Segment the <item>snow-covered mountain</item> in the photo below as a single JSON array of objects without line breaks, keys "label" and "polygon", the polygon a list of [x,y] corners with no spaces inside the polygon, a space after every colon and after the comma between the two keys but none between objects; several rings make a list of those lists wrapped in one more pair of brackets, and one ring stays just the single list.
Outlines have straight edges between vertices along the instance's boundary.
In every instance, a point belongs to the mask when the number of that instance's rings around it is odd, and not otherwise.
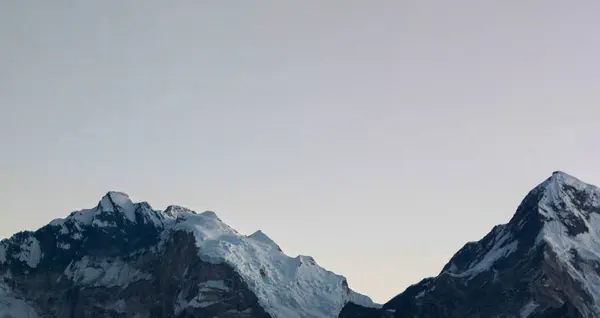
[{"label": "snow-covered mountain", "polygon": [[522,202],[509,223],[497,226],[480,241],[467,243],[449,262],[437,277],[428,278],[410,287],[387,303],[379,310],[352,304],[346,305],[341,314],[341,318],[396,317],[442,318],[446,317],[469,318],[571,317],[600,318],[600,189],[585,183],[563,172],[555,172],[552,176],[531,191]]},{"label": "snow-covered mountain", "polygon": [[147,202],[133,203],[125,193],[109,192],[101,200],[96,207],[71,213],[67,218],[55,220],[35,232],[20,232],[0,242],[0,318],[49,317],[228,317],[317,318],[336,317],[345,304],[351,302],[370,307],[375,306],[369,298],[350,290],[344,277],[323,269],[309,256],[290,257],[283,253],[280,247],[261,231],[248,236],[239,233],[224,223],[212,212],[196,213],[180,206],[170,206],[165,211],[154,210]]}]

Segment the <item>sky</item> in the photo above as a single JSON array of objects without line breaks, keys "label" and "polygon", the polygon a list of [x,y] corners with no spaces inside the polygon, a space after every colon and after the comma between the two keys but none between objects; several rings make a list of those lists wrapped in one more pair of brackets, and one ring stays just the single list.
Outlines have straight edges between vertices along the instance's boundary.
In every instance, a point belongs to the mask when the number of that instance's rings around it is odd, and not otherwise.
[{"label": "sky", "polygon": [[147,201],[160,210],[173,203],[200,211],[213,210],[227,223],[247,235],[261,228],[290,255],[312,255],[321,266],[346,276],[351,287],[382,303],[424,277],[435,275],[464,243],[482,238],[494,225],[507,222],[527,192],[559,169],[591,183],[600,184],[600,36],[600,2],[596,1],[332,1],[78,1],[6,1],[0,4],[0,238],[25,229],[36,229],[75,210],[93,207],[108,190],[127,192],[134,201]]}]

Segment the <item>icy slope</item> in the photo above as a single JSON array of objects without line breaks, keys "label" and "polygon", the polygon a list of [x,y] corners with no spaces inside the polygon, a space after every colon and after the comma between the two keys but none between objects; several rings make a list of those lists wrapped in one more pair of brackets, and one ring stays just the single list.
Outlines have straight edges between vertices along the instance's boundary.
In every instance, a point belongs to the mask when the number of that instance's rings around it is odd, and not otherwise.
[{"label": "icy slope", "polygon": [[169,226],[169,230],[186,230],[194,234],[202,258],[207,261],[216,263],[225,262],[233,266],[246,281],[251,289],[258,297],[266,311],[277,317],[335,317],[346,303],[350,300],[360,299],[364,305],[373,306],[372,302],[366,298],[362,298],[347,288],[344,277],[337,275],[318,266],[312,258],[307,256],[300,256],[293,258],[286,255],[269,239],[263,234],[258,240],[256,236],[249,237],[241,235],[224,223],[213,212],[205,212],[201,214],[186,213],[179,216],[178,222]]}]

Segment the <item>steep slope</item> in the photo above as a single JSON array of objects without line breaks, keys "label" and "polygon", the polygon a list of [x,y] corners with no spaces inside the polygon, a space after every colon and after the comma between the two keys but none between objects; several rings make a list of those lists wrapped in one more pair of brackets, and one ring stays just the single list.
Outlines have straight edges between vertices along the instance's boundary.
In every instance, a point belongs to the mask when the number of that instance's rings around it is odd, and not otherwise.
[{"label": "steep slope", "polygon": [[482,317],[600,317],[600,189],[561,172],[555,172],[551,177],[535,188],[526,196],[509,223],[497,226],[480,241],[468,243],[454,256],[437,277],[426,279],[410,287],[384,305],[382,310],[376,312],[352,304],[346,305],[339,317],[384,317],[392,312],[394,317]]},{"label": "steep slope", "polygon": [[125,193],[109,192],[100,201],[96,207],[71,213],[67,218],[55,220],[35,232],[20,232],[0,243],[0,317],[232,317],[300,317],[334,317],[349,300],[368,306],[374,306],[369,298],[351,291],[344,278],[320,267],[308,256],[289,257],[265,234],[259,231],[249,236],[242,235],[224,223],[212,212],[196,213],[180,206],[171,206],[163,211],[153,210],[147,202],[133,203]]}]

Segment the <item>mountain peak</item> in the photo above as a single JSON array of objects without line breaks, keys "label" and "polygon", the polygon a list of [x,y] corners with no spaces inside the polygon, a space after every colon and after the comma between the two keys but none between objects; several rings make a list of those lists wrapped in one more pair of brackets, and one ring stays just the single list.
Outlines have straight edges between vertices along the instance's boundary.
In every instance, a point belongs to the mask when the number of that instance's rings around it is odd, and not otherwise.
[{"label": "mountain peak", "polygon": [[559,170],[552,172],[552,176],[558,176],[556,177],[562,176],[564,176],[573,177],[563,171]]},{"label": "mountain peak", "polygon": [[566,228],[566,232],[572,236],[574,236],[588,231],[591,215],[600,215],[600,189],[563,172],[555,172],[548,180],[539,186],[542,190],[539,194],[539,199],[537,212],[546,223],[554,221],[559,221]]},{"label": "mountain peak", "polygon": [[[566,246],[573,246],[571,240],[581,234],[586,233],[596,228],[600,229],[600,189],[584,182],[562,171],[556,171],[550,177],[530,191],[521,203],[512,219],[506,224],[496,226],[480,241],[467,243],[451,260],[441,271],[457,277],[472,277],[504,263],[512,253],[525,254],[544,243],[556,250],[564,252]],[[596,222],[594,218],[598,218],[598,227],[591,223]]]},{"label": "mountain peak", "polygon": [[133,222],[135,221],[135,208],[134,204],[126,193],[115,191],[108,191],[103,197],[98,204],[97,209],[102,212],[120,212],[124,214],[127,218],[129,220]]},{"label": "mountain peak", "polygon": [[551,176],[530,191],[520,204],[515,214],[508,224],[523,235],[533,238],[541,231],[544,226],[556,220],[568,229],[564,232],[575,236],[585,230],[583,225],[589,219],[590,213],[600,213],[600,204],[597,199],[600,198],[600,189],[562,171],[554,171]]},{"label": "mountain peak", "polygon": [[278,244],[277,244],[266,234],[261,230],[257,230],[257,231],[250,235],[248,237],[254,240],[273,247],[280,251],[281,251],[281,249]]},{"label": "mountain peak", "polygon": [[373,309],[358,309],[347,305],[340,318],[373,317],[384,317],[385,309],[401,313],[402,317],[442,318],[465,317],[566,317],[588,318],[600,317],[600,189],[562,171],[554,171],[552,175],[530,191],[521,202],[515,214],[507,224],[497,225],[479,241],[468,243],[453,256],[437,277],[425,279],[409,288],[385,304],[379,316],[373,315]]},{"label": "mountain peak", "polygon": [[169,205],[164,211],[165,214],[170,217],[177,219],[179,216],[187,214],[195,214],[195,212],[185,207],[177,205]]},{"label": "mountain peak", "polygon": [[551,197],[555,199],[560,199],[560,191],[564,185],[569,185],[577,187],[585,187],[589,186],[589,185],[577,178],[569,174],[562,171],[554,171],[550,177],[549,177],[532,190],[532,192],[536,192],[542,194],[547,194],[546,197]]},{"label": "mountain peak", "polygon": [[550,177],[548,179],[546,183],[553,184],[561,185],[564,184],[575,184],[575,185],[579,184],[587,186],[589,185],[579,179],[569,174],[562,171],[554,171]]}]

